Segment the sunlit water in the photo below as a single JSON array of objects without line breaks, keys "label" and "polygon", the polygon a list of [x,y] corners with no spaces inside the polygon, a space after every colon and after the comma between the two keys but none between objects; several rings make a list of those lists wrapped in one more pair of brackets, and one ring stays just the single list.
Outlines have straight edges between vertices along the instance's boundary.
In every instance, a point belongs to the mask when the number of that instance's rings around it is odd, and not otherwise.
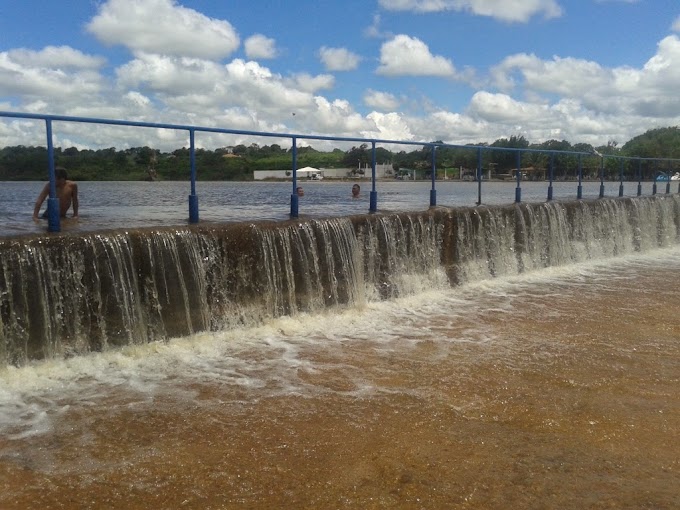
[{"label": "sunlit water", "polygon": [[[114,228],[187,225],[190,182],[79,182],[80,216],[79,221],[62,220],[62,230],[67,232],[90,231]],[[235,222],[265,220],[281,220],[289,218],[292,187],[291,182],[197,182],[196,192],[199,202],[199,216],[201,222]],[[369,209],[370,181],[359,181],[362,188],[360,199],[352,199],[351,188],[354,181],[330,182],[299,181],[305,191],[305,196],[299,199],[299,215],[312,217],[341,216],[366,213]],[[46,230],[46,219],[34,223],[31,218],[35,200],[44,184],[36,182],[1,182],[0,187],[0,236],[40,233]],[[376,185],[378,211],[415,211],[428,209],[430,202],[431,182],[378,181]],[[441,181],[436,183],[437,206],[474,206],[479,199],[479,188],[475,182]],[[482,203],[489,205],[509,204],[515,201],[516,182],[482,182]],[[548,182],[523,182],[521,200],[527,202],[544,202],[547,197]],[[554,199],[573,200],[577,196],[577,182],[554,182]],[[599,181],[585,181],[583,185],[583,198],[595,198],[599,196]],[[605,182],[605,192],[608,197],[618,196],[619,182]],[[624,196],[637,195],[637,183],[627,182],[624,188]],[[652,194],[652,183],[645,182],[642,191],[646,196]],[[658,186],[658,193],[665,193],[665,182]],[[677,192],[676,183],[672,183],[672,192]]]},{"label": "sunlit water", "polygon": [[[677,282],[680,278],[680,248],[554,269],[454,288],[421,289],[412,296],[389,302],[369,302],[360,309],[334,309],[322,314],[282,318],[260,327],[212,333],[63,360],[38,362],[0,372],[0,508],[576,508],[678,508],[680,499],[680,330]],[[332,189],[323,183],[309,191]]]}]

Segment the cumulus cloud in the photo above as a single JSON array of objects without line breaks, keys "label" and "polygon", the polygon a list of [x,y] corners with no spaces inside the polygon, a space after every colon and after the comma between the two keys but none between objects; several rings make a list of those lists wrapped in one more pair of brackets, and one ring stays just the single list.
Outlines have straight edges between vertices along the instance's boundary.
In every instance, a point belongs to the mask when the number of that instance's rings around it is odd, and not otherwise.
[{"label": "cumulus cloud", "polygon": [[334,76],[329,74],[322,74],[314,76],[307,73],[301,73],[294,76],[289,80],[285,81],[292,86],[301,90],[313,93],[323,89],[329,89],[333,88],[335,81]]},{"label": "cumulus cloud", "polygon": [[[275,128],[287,132],[286,123],[291,123],[291,113],[296,113],[297,122],[304,122],[307,128],[330,132],[336,129],[341,133],[356,132],[359,126],[363,127],[366,121],[360,114],[354,112],[347,101],[339,100],[331,101],[313,94],[319,90],[330,88],[334,85],[334,76],[325,74],[313,75],[303,73],[286,78],[255,62],[235,59],[224,66],[212,61],[183,57],[172,57],[143,53],[117,70],[118,84],[121,89],[135,89],[145,96],[152,95],[160,99],[167,109],[179,112],[192,112],[200,124],[212,123],[230,127],[254,130],[271,130]],[[139,96],[134,95],[127,100],[140,100]]]},{"label": "cumulus cloud", "polygon": [[602,143],[604,139],[617,138],[635,128],[633,119],[625,120],[619,115],[608,114],[586,108],[579,100],[560,100],[553,104],[537,104],[520,101],[504,94],[495,94],[487,92],[477,92],[472,99],[467,114],[481,124],[486,125],[489,132],[496,138],[519,134],[530,140],[546,140],[552,138],[563,138],[572,141],[595,144]]},{"label": "cumulus cloud", "polygon": [[[298,112],[301,118],[312,119],[317,115],[317,102],[313,93],[320,89],[331,88],[335,79],[330,75],[316,75],[302,74],[291,77],[284,77],[255,62],[236,59],[225,65],[213,61],[184,57],[175,57],[153,54],[139,53],[137,57],[117,69],[116,90],[122,91],[117,100],[113,94],[111,100],[117,102],[117,112],[104,115],[93,115],[114,118],[138,118],[145,116],[156,122],[161,115],[164,122],[267,131],[290,131],[291,112]],[[206,144],[219,137],[203,135]],[[214,144],[225,145],[223,140]],[[164,147],[168,140],[161,140]]]},{"label": "cumulus cloud", "polygon": [[680,115],[680,105],[676,97],[675,86],[680,80],[680,37],[672,35],[659,42],[657,52],[640,70],[629,67],[605,68],[594,62],[580,59],[554,57],[550,60],[542,60],[533,55],[519,54],[508,57],[492,69],[492,76],[499,89],[508,92],[520,86],[526,91],[557,96],[578,101],[590,109],[609,114],[624,114],[650,116],[654,117]]},{"label": "cumulus cloud", "polygon": [[512,72],[518,72],[523,79],[523,83],[531,89],[535,90],[572,96],[582,95],[606,82],[607,79],[611,79],[611,71],[603,68],[597,63],[580,59],[555,57],[551,60],[546,61],[540,59],[534,55],[518,54],[507,57],[498,65],[491,68],[491,73],[495,80],[496,85],[503,90],[511,89],[517,84]]},{"label": "cumulus cloud", "polygon": [[152,103],[150,99],[144,95],[136,91],[131,91],[124,94],[123,98],[133,105],[138,108],[145,108],[149,107]]},{"label": "cumulus cloud", "polygon": [[344,48],[336,48],[322,47],[319,51],[320,58],[326,69],[330,71],[349,71],[357,68],[361,59],[361,57]]},{"label": "cumulus cloud", "polygon": [[[456,69],[450,59],[434,54],[423,40],[402,34],[381,41],[377,74],[384,76],[424,76],[453,78],[470,86],[475,93],[466,103],[450,106],[423,96],[418,87],[390,93],[378,75],[365,89],[359,105],[327,92],[333,89],[354,93],[341,82],[341,74],[297,72],[283,75],[257,61],[276,52],[276,41],[257,34],[244,43],[249,59],[218,60],[238,47],[238,35],[223,22],[205,17],[170,0],[110,0],[103,4],[88,28],[102,40],[127,46],[134,53],[109,76],[103,59],[66,46],[50,46],[41,50],[13,49],[0,53],[0,87],[3,109],[93,117],[154,121],[270,132],[297,132],[341,136],[361,136],[394,140],[442,140],[452,143],[489,141],[519,133],[536,142],[555,137],[596,144],[612,139],[625,140],[653,126],[680,124],[680,99],[675,92],[680,81],[680,35],[672,34],[660,40],[656,51],[643,66],[608,67],[598,62],[565,56],[541,57],[528,53],[509,55],[490,69]],[[139,131],[110,127],[86,127],[64,123],[58,130],[59,139],[80,146],[79,137],[93,147],[155,145],[163,149],[185,145],[186,133]],[[318,54],[329,70],[355,70],[362,58],[345,48],[323,47]],[[36,143],[19,135],[35,129],[35,124],[12,123],[9,129],[0,121],[0,126],[16,144]],[[224,135],[202,134],[198,145],[206,147],[253,142],[244,135],[225,143]],[[107,31],[106,20],[111,13],[118,15],[119,29]],[[143,24],[166,26],[161,38],[152,27],[144,38]],[[396,6],[426,6],[425,2],[384,2]],[[472,4],[481,9],[482,2],[458,2],[459,10]],[[374,36],[385,37],[374,17]],[[190,53],[185,48],[198,47],[193,37],[206,44]],[[537,6],[550,4],[529,1],[522,4]],[[132,15],[141,8],[140,21]],[[443,0],[438,5],[455,5]],[[677,31],[680,18],[673,25]],[[125,16],[118,12],[124,6]]]},{"label": "cumulus cloud", "polygon": [[213,90],[216,81],[223,79],[224,67],[212,61],[186,57],[174,57],[155,54],[139,53],[137,57],[117,69],[118,84],[124,87],[132,87],[136,88],[142,86],[152,91],[172,94],[198,92],[210,94]]},{"label": "cumulus cloud", "polygon": [[249,59],[271,59],[276,57],[278,53],[274,39],[265,36],[261,34],[255,34],[247,39],[244,43],[246,55]]},{"label": "cumulus cloud", "polygon": [[315,105],[314,116],[308,119],[308,124],[317,131],[322,132],[327,132],[331,130],[338,132],[344,135],[350,135],[372,127],[372,123],[354,110],[348,101],[338,99],[331,101],[321,96],[316,96],[314,99]]},{"label": "cumulus cloud", "polygon": [[448,11],[468,12],[475,15],[491,17],[506,22],[528,22],[533,16],[542,15],[546,18],[553,18],[561,16],[563,11],[559,4],[554,0],[379,0],[379,4],[387,10],[400,11],[409,11],[425,13]]},{"label": "cumulus cloud", "polygon": [[488,130],[494,133],[494,138],[497,138],[496,133],[492,125],[485,121],[468,115],[440,110],[431,114],[428,118],[423,120],[424,124],[421,128],[430,132],[429,140],[447,140],[454,137],[457,142],[462,144],[467,143],[475,143],[479,141],[481,134]]},{"label": "cumulus cloud", "polygon": [[648,60],[642,68],[622,67],[606,68],[594,62],[579,59],[554,57],[544,61],[534,55],[520,54],[508,57],[493,69],[494,80],[501,90],[514,93],[520,91],[524,99],[504,93],[478,91],[471,100],[466,113],[472,117],[496,125],[521,127],[528,139],[546,139],[559,125],[559,137],[596,144],[605,139],[625,139],[640,131],[640,125],[676,125],[680,116],[680,100],[675,92],[680,76],[680,37],[673,35],[661,40],[655,55]]},{"label": "cumulus cloud", "polygon": [[148,0],[141,2],[134,0],[109,0],[99,6],[98,14],[87,24],[86,29],[105,44],[125,46],[134,52],[143,52],[211,59],[218,59],[228,56],[238,48],[240,42],[237,34],[231,24],[224,20],[212,19],[196,11],[179,5],[173,0]]},{"label": "cumulus cloud", "polygon": [[22,49],[0,52],[0,89],[5,95],[14,94],[35,98],[60,100],[64,103],[74,100],[88,99],[100,92],[104,86],[104,80],[96,69],[104,63],[103,59],[86,55],[77,50],[66,47],[48,47],[41,51],[35,51]]},{"label": "cumulus cloud", "polygon": [[634,105],[638,108],[638,114],[664,118],[680,115],[680,102],[677,96],[677,85],[680,79],[680,37],[673,35],[665,38],[659,43],[656,55],[646,62],[640,73],[636,73],[630,81],[630,89],[636,93],[628,96],[634,98]]},{"label": "cumulus cloud", "polygon": [[226,75],[216,88],[217,95],[222,99],[232,101],[243,106],[247,106],[254,110],[274,112],[282,109],[286,112],[294,111],[295,108],[303,108],[311,106],[314,97],[307,92],[298,89],[287,87],[285,82],[281,76],[273,73],[269,69],[254,62],[247,62],[240,59],[236,59],[225,66]]},{"label": "cumulus cloud", "polygon": [[527,122],[544,117],[547,107],[546,105],[534,104],[519,101],[505,94],[495,94],[482,91],[474,94],[470,103],[468,110],[474,117],[483,119],[489,122],[508,123],[522,123]]},{"label": "cumulus cloud", "polygon": [[39,51],[25,49],[15,49],[7,51],[7,56],[12,60],[26,66],[46,68],[98,69],[106,62],[104,58],[85,54],[80,51],[67,46],[48,46]]},{"label": "cumulus cloud", "polygon": [[399,107],[400,103],[398,99],[392,94],[386,92],[382,92],[369,89],[363,96],[363,100],[366,105],[372,108],[383,111],[389,111],[394,110]]},{"label": "cumulus cloud", "polygon": [[431,76],[452,77],[456,73],[451,61],[441,56],[434,56],[425,43],[417,38],[401,34],[382,44],[380,55],[380,65],[375,72],[379,74],[390,76],[401,76],[405,75],[416,76]]},{"label": "cumulus cloud", "polygon": [[[410,123],[402,114],[394,112],[386,114],[378,112],[372,112],[367,116],[373,125],[372,129],[362,131],[362,136],[369,138],[377,138],[391,140],[401,140],[410,141],[416,138],[411,130]],[[403,146],[399,146],[399,150],[403,150]]]}]

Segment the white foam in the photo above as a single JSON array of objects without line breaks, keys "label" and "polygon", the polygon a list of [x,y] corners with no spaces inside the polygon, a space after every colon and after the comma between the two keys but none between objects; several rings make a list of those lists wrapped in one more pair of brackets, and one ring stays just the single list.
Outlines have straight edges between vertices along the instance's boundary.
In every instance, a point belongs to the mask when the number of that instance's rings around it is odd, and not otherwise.
[{"label": "white foam", "polygon": [[[258,327],[199,334],[151,344],[128,346],[116,350],[65,359],[34,362],[20,368],[8,367],[0,370],[0,433],[11,439],[20,439],[49,432],[56,418],[70,409],[97,405],[113,392],[124,391],[127,404],[151,402],[158,394],[172,394],[174,398],[195,399],[190,383],[208,383],[238,388],[255,398],[285,394],[313,394],[325,391],[344,391],[360,396],[387,391],[412,391],[391,387],[380,387],[365,378],[356,368],[344,362],[343,353],[353,345],[370,346],[377,352],[394,353],[404,356],[426,340],[433,346],[431,357],[446,355],[445,345],[454,343],[480,346],[489,355],[502,356],[504,350],[513,348],[510,341],[487,323],[491,314],[518,314],[527,301],[538,307],[553,292],[582,285],[607,287],[617,280],[635,278],[638,272],[652,268],[680,269],[680,248],[675,247],[615,259],[547,269],[526,274],[477,282],[449,290],[434,289],[391,301],[375,301],[364,304],[361,308],[330,310],[320,314],[280,318]],[[354,389],[333,390],[307,382],[299,374],[316,374],[330,369],[341,371],[352,383]],[[541,313],[561,313],[546,307]],[[309,352],[322,352],[324,356],[312,356]]]}]

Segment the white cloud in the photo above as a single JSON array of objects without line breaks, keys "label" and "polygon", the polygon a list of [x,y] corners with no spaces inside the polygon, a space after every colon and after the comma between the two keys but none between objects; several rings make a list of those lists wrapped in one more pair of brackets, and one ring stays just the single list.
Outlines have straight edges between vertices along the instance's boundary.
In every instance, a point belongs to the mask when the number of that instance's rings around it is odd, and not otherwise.
[{"label": "white cloud", "polygon": [[153,54],[139,53],[135,59],[118,68],[116,72],[119,84],[123,87],[144,87],[155,92],[167,93],[172,95],[182,93],[204,93],[209,95],[213,92],[216,81],[223,79],[223,66],[211,61],[185,57],[175,57]]},{"label": "white cloud", "polygon": [[85,27],[101,41],[107,44],[117,44],[125,46],[134,52],[144,52],[178,56],[197,57],[211,59],[219,59],[229,55],[238,48],[240,42],[236,31],[227,21],[212,19],[194,10],[179,6],[175,0],[147,0],[143,2],[136,0],[110,0],[100,5],[98,13]]},{"label": "white cloud", "polygon": [[244,106],[261,113],[291,112],[301,108],[310,108],[313,103],[313,96],[308,92],[286,86],[284,79],[279,75],[274,74],[268,69],[254,62],[246,62],[240,59],[236,59],[225,66],[227,74],[215,88],[216,96],[222,101],[229,101],[229,103]]},{"label": "white cloud", "polygon": [[90,100],[105,87],[103,79],[96,69],[103,63],[102,59],[89,56],[71,48],[65,47],[56,48],[49,47],[39,52],[24,49],[0,52],[0,88],[4,95],[18,95],[46,100],[52,100],[66,104],[72,101]]},{"label": "white cloud", "polygon": [[93,56],[85,54],[80,51],[67,46],[48,46],[39,51],[24,49],[15,49],[7,51],[8,57],[12,60],[26,66],[46,68],[99,69],[105,62],[104,57]]},{"label": "white cloud", "polygon": [[383,31],[381,28],[381,17],[379,14],[375,14],[372,19],[371,25],[364,29],[364,35],[369,38],[387,39],[393,37],[394,34],[388,31]]},{"label": "white cloud", "polygon": [[349,102],[345,100],[337,100],[331,101],[321,96],[316,96],[314,99],[315,105],[314,114],[306,120],[308,125],[317,132],[326,132],[333,131],[338,134],[343,135],[351,135],[366,129],[372,127],[372,123],[367,119],[354,111]]},{"label": "white cloud", "polygon": [[508,57],[492,69],[492,75],[497,86],[505,92],[520,86],[526,93],[532,92],[557,96],[578,101],[590,110],[607,114],[636,115],[671,118],[680,114],[680,102],[676,97],[676,87],[680,80],[680,37],[672,35],[659,42],[657,52],[640,70],[629,67],[605,68],[594,62],[580,59],[555,57],[551,60],[542,60],[533,55],[519,54]]},{"label": "white cloud", "polygon": [[364,95],[363,100],[366,105],[372,108],[383,111],[389,111],[394,110],[399,107],[400,103],[398,99],[392,94],[386,92],[382,92],[369,89]]},{"label": "white cloud", "polygon": [[544,105],[532,104],[516,100],[508,95],[502,94],[494,94],[487,92],[478,92],[473,95],[468,111],[473,116],[489,122],[502,123],[524,123],[539,119],[545,116],[548,107]]},{"label": "white cloud", "polygon": [[554,18],[562,15],[562,7],[554,0],[379,0],[379,4],[386,10],[419,12],[423,13],[449,11],[465,11],[477,15],[490,17],[507,22],[527,22],[534,16],[542,14],[545,18]]},{"label": "white cloud", "polygon": [[146,108],[151,106],[151,100],[147,97],[140,93],[136,91],[131,91],[123,95],[126,100],[130,102],[134,107],[141,108]]},{"label": "white cloud", "polygon": [[278,53],[274,39],[265,36],[261,34],[256,34],[246,39],[244,44],[246,55],[249,59],[272,59],[276,57]]},{"label": "white cloud", "polygon": [[[458,90],[439,100],[426,96],[420,85],[427,80],[401,80],[408,90],[391,91],[378,76],[365,88],[361,106],[327,92],[332,89],[344,90],[343,75],[311,74],[303,67],[283,76],[255,60],[237,59],[221,63],[217,58],[231,53],[239,42],[233,29],[218,33],[223,24],[166,0],[133,1],[111,0],[103,4],[89,29],[103,39],[132,48],[133,56],[108,77],[104,59],[66,46],[45,48],[41,50],[11,49],[0,53],[0,84],[2,109],[92,117],[153,121],[271,132],[291,132],[425,141],[439,139],[452,143],[489,141],[519,133],[536,143],[553,137],[598,144],[614,138],[623,141],[651,127],[680,124],[680,100],[676,91],[680,78],[680,34],[671,35],[660,40],[656,51],[643,66],[605,67],[602,63],[566,56],[555,56],[544,59],[529,53],[510,54],[490,70],[456,69],[450,59],[434,54],[423,40],[402,34],[381,42],[377,73],[386,76],[426,76],[456,78],[476,92],[467,102],[449,106],[448,100],[458,101]],[[94,147],[156,145],[163,149],[186,145],[186,132],[142,130],[60,123],[57,130],[58,140],[82,146],[84,140]],[[344,48],[323,47],[319,54],[330,70],[355,69],[362,58]],[[2,143],[26,144],[43,142],[44,134],[38,130],[37,141],[19,136],[35,130],[35,123],[12,123],[10,129],[0,120],[0,129],[10,134]],[[245,41],[245,51],[253,58],[264,58],[276,51],[275,40],[256,35]],[[177,24],[160,37],[153,29],[146,40],[141,28],[152,19],[141,4],[153,6],[153,22],[168,27],[165,15],[179,16]],[[126,5],[126,16],[120,16],[118,30],[107,31],[105,13],[116,12]],[[198,145],[208,147],[227,145],[223,135],[202,134]],[[189,27],[197,27],[193,36],[206,43],[192,54],[184,50],[196,43],[188,38]],[[372,35],[381,38],[380,17],[374,19]],[[431,94],[433,87],[442,84],[441,80],[431,80],[426,86]],[[248,144],[252,142],[244,134],[233,139]],[[400,5],[414,7],[425,3],[404,1]],[[142,9],[141,22],[134,18],[135,9]],[[362,106],[374,111],[365,115],[359,112]],[[674,23],[674,29],[680,31],[680,17]]]},{"label": "white cloud", "polygon": [[637,114],[660,118],[668,118],[674,116],[680,116],[680,100],[677,95],[677,85],[680,81],[680,37],[673,35],[665,38],[659,42],[656,55],[649,59],[639,73],[635,73],[631,88],[635,92],[627,96],[633,99],[633,104]]},{"label": "white cloud", "polygon": [[600,86],[612,77],[611,72],[603,68],[597,63],[580,59],[555,57],[550,61],[544,61],[534,55],[518,54],[506,58],[498,65],[492,68],[491,73],[500,89],[506,90],[517,85],[511,73],[518,71],[524,79],[524,85],[533,90],[575,96],[586,94],[593,89]]},{"label": "white cloud", "polygon": [[422,129],[427,129],[431,134],[428,138],[431,140],[443,140],[450,139],[453,134],[458,142],[462,144],[469,143],[475,143],[487,136],[485,132],[493,131],[493,127],[486,122],[467,115],[445,111],[437,111],[423,121]]},{"label": "white cloud", "polygon": [[467,114],[486,127],[487,135],[492,139],[519,133],[532,141],[541,141],[556,137],[566,139],[574,143],[579,142],[600,144],[609,139],[626,139],[626,134],[635,130],[635,119],[591,110],[576,100],[561,100],[552,105],[527,103],[503,94],[494,94],[487,92],[478,92],[473,96]]},{"label": "white cloud", "polygon": [[[412,132],[408,121],[402,114],[393,112],[387,114],[376,112],[372,112],[366,117],[373,123],[373,128],[368,130],[362,131],[362,136],[369,138],[377,138],[391,140],[401,140],[408,141],[421,138],[415,136]],[[404,150],[404,145],[396,147],[388,148],[389,149]]]},{"label": "white cloud", "polygon": [[400,34],[381,46],[380,65],[375,72],[379,74],[390,76],[401,76],[405,75],[416,76],[432,76],[451,77],[456,73],[451,61],[441,56],[432,55],[427,45],[419,39]]},{"label": "white cloud", "polygon": [[336,48],[322,47],[319,51],[320,58],[326,69],[330,71],[347,71],[356,69],[360,63],[361,57],[344,48]]},{"label": "white cloud", "polygon": [[314,76],[307,73],[301,73],[294,76],[291,80],[286,80],[292,86],[304,91],[313,93],[323,89],[332,89],[335,83],[335,79],[333,75],[327,74],[322,74]]}]

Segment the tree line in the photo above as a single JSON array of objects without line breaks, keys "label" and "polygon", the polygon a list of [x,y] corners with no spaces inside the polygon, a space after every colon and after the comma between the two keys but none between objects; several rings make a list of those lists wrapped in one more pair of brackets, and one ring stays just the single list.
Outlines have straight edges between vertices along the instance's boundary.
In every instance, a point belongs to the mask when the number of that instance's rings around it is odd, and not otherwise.
[{"label": "tree line", "polygon": [[[532,151],[571,151],[607,155],[647,158],[680,158],[680,127],[668,127],[650,130],[632,139],[620,147],[615,140],[597,148],[585,143],[572,144],[565,140],[550,140],[533,145],[521,135],[498,139],[490,144],[472,144],[462,147],[436,147],[436,170],[438,174],[448,171],[452,178],[462,169],[477,169],[478,148],[492,147],[499,149],[533,149],[522,153],[520,164],[522,168],[546,170],[551,163],[550,153]],[[98,150],[55,147],[55,164],[67,168],[70,179],[79,180],[187,180],[190,172],[190,152],[187,147],[167,152],[146,146],[119,150],[114,147]],[[292,170],[292,150],[275,144],[262,146],[254,143],[248,146],[240,145],[213,150],[197,149],[195,153],[197,176],[199,180],[252,180],[254,170]],[[46,147],[12,146],[0,149],[0,180],[46,180],[48,156]],[[373,156],[371,146],[365,143],[346,150],[319,151],[310,146],[297,148],[298,167],[310,166],[317,168],[350,168],[360,173],[371,165]],[[416,171],[426,178],[431,170],[432,146],[426,145],[410,151],[391,151],[381,147],[376,147],[376,163],[392,165],[395,177],[407,171]],[[607,178],[614,178],[623,170],[629,178],[642,169],[644,179],[652,177],[655,173],[677,171],[680,164],[645,162],[641,165],[628,161],[622,168],[616,160],[605,158]],[[499,150],[482,151],[483,170],[498,174],[507,174],[518,166],[516,152]],[[578,164],[578,157],[557,153],[551,158],[556,178],[568,178],[575,174]],[[598,174],[601,160],[594,156],[581,158],[585,176]]]}]

